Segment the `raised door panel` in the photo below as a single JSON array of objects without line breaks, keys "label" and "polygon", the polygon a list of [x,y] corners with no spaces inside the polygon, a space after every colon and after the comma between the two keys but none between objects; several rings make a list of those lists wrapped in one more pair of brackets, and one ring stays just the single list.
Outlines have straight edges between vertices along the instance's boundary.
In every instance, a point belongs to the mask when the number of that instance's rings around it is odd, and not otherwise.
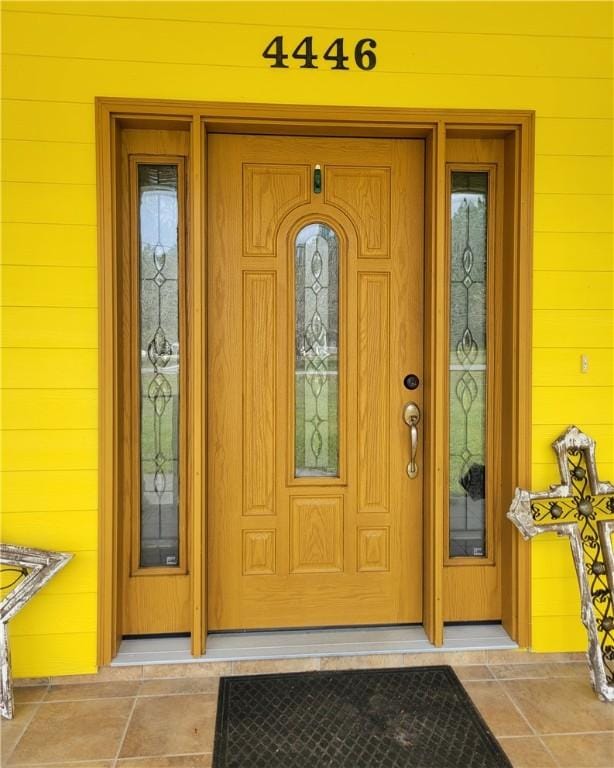
[{"label": "raised door panel", "polygon": [[389,512],[390,452],[390,304],[389,273],[368,273],[358,272],[358,404],[355,441],[358,447],[358,512]]},{"label": "raised door panel", "polygon": [[325,192],[327,202],[349,212],[353,219],[360,222],[359,235],[360,248],[358,257],[371,258],[389,258],[390,234],[390,209],[391,193],[390,189],[391,179],[390,168],[350,167],[340,167],[332,166],[326,168],[326,177]]},{"label": "raised door panel", "polygon": [[244,515],[275,515],[275,460],[276,358],[276,274],[272,272],[257,272],[245,270],[243,274],[243,357],[242,361],[244,398],[242,402],[243,422],[242,426]]},{"label": "raised door panel", "polygon": [[387,525],[380,527],[359,527],[357,539],[357,570],[361,572],[388,571],[390,559],[390,529]]},{"label": "raised door panel", "polygon": [[283,217],[294,208],[310,200],[309,166],[292,165],[244,164],[243,169],[243,178],[242,182],[243,196],[244,248],[245,256],[273,256],[276,229]]},{"label": "raised door panel", "polygon": [[276,554],[275,550],[276,540],[276,530],[243,530],[243,575],[247,576],[260,575],[273,575],[276,571]]},{"label": "raised door panel", "polygon": [[290,573],[313,573],[340,572],[344,570],[343,555],[343,497],[331,498],[292,498],[290,514]]}]

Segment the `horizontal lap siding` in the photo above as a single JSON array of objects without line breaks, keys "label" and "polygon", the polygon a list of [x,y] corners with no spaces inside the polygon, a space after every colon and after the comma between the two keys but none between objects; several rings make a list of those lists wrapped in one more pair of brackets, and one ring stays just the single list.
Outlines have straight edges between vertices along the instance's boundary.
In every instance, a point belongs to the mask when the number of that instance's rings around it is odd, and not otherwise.
[{"label": "horizontal lap siding", "polygon": [[[75,552],[75,559],[12,624],[14,668],[19,676],[91,671],[95,665],[97,454],[97,301],[94,100],[95,96],[422,107],[528,109],[536,110],[533,391],[533,483],[542,487],[557,479],[549,445],[567,424],[576,422],[596,437],[602,474],[614,473],[612,282],[612,164],[611,9],[607,4],[356,3],[348,14],[348,4],[284,4],[283,21],[276,3],[4,3],[3,24],[3,320],[3,539]],[[548,540],[533,542],[533,646],[540,650],[575,650],[584,645],[566,542]],[[310,33],[318,50],[339,35],[352,42],[369,35],[378,39],[378,67],[374,72],[273,71],[259,55],[276,33],[295,43]],[[589,373],[579,373],[580,354],[589,355]]]},{"label": "horizontal lap siding", "polygon": [[[94,122],[92,105],[54,104],[53,86],[49,85],[47,101],[6,101],[3,106],[2,156],[3,226],[3,341],[2,526],[3,541],[73,552],[73,560],[11,624],[14,674],[21,676],[92,672],[96,665],[98,428],[97,419],[97,297]],[[2,30],[14,40],[20,33],[10,31],[10,23]],[[28,88],[21,95],[28,99]]]},{"label": "horizontal lap siding", "polygon": [[[545,115],[552,117],[607,118],[611,116],[611,86],[607,79],[493,76],[469,74],[402,73],[376,70],[368,74],[358,71],[338,72],[321,70],[305,84],[305,72],[299,69],[279,71],[260,66],[235,69],[208,65],[124,60],[116,61],[85,59],[68,59],[50,56],[31,56],[6,53],[4,59],[3,83],[5,99],[17,99],[29,88],[32,99],[44,100],[53,89],[59,101],[87,103],[92,93],[129,97],[138,94],[145,98],[197,99],[205,92],[210,100],[244,102],[264,93],[270,94],[269,101],[276,103],[313,103],[374,106],[392,106],[390,97],[395,93],[394,106],[442,107],[441,94],[446,93],[446,105],[451,108],[463,108],[470,104],[474,108],[525,109],[531,104],[542,103]],[[267,37],[252,44],[258,57]],[[343,87],[339,89],[341,75]]]},{"label": "horizontal lap siding", "polygon": [[[601,478],[614,480],[614,225],[612,212],[613,146],[612,121],[539,119],[540,111],[537,106],[535,190],[533,394],[533,488],[543,489],[560,480],[550,445],[568,424],[575,423],[596,439],[598,465]],[[532,646],[537,650],[566,651],[586,648],[586,633],[579,619],[579,595],[568,541],[549,536],[532,543]],[[586,374],[580,372],[580,357],[587,354],[590,368]],[[595,104],[594,117],[601,117],[600,108]]]}]

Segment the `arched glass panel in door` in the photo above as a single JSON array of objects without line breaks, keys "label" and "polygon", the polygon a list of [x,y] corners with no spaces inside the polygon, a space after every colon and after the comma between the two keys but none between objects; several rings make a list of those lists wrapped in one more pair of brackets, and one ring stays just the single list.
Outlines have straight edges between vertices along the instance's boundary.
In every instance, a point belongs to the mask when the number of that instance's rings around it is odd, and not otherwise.
[{"label": "arched glass panel in door", "polygon": [[339,477],[339,244],[337,234],[325,223],[312,223],[302,228],[296,237],[295,250],[295,477]]}]

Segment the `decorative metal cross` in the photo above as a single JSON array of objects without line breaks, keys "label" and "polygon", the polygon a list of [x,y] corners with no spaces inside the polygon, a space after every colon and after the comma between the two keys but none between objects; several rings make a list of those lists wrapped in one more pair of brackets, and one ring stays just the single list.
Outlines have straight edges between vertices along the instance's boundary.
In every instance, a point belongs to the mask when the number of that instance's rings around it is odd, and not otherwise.
[{"label": "decorative metal cross", "polygon": [[553,532],[569,538],[581,594],[581,617],[588,634],[588,658],[593,687],[599,698],[605,701],[614,701],[614,553],[612,543],[614,531],[614,485],[599,481],[595,459],[595,441],[575,427],[569,427],[565,434],[552,444],[557,455],[562,484],[550,486],[549,492],[534,492],[518,489],[507,516],[519,529],[526,540],[542,533]]},{"label": "decorative metal cross", "polygon": [[13,718],[13,702],[10,657],[7,628],[8,621],[19,612],[36,593],[72,558],[72,554],[35,549],[0,543],[0,569],[3,579],[0,587],[3,593],[7,592],[0,603],[0,715],[8,719]]}]

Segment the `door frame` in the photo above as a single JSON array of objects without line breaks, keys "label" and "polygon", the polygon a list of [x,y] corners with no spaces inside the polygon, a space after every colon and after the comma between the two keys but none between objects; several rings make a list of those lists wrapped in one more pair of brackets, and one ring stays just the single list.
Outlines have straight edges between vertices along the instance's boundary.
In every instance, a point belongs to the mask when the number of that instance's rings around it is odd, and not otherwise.
[{"label": "door frame", "polygon": [[[119,558],[119,380],[116,350],[118,286],[118,171],[120,130],[128,128],[188,131],[190,150],[188,166],[187,257],[193,266],[187,295],[189,338],[186,370],[191,452],[187,460],[189,541],[202,543],[188,548],[188,567],[191,574],[192,654],[199,657],[204,651],[206,636],[206,423],[206,370],[198,361],[206,360],[206,145],[208,132],[380,138],[422,138],[425,142],[425,281],[424,458],[423,627],[433,645],[443,645],[443,574],[445,555],[445,512],[447,508],[448,336],[447,283],[448,272],[446,138],[504,138],[506,164],[504,242],[502,255],[508,270],[506,284],[512,295],[504,322],[507,351],[504,362],[507,400],[510,406],[503,429],[501,490],[511,499],[516,486],[529,487],[531,471],[531,320],[534,145],[534,111],[443,110],[219,103],[96,98],[99,304],[99,511],[98,665],[109,664],[121,642]],[[522,648],[530,643],[530,550],[513,526],[502,526],[503,626]]]}]

